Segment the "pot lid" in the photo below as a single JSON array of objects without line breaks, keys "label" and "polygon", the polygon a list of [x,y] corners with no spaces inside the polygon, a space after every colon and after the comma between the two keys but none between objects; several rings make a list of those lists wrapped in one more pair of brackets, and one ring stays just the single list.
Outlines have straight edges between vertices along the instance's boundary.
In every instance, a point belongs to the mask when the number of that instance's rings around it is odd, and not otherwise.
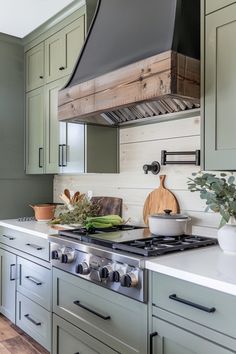
[{"label": "pot lid", "polygon": [[172,212],[172,210],[166,209],[165,208],[164,213],[162,213],[151,215],[152,218],[169,219],[188,219],[188,216],[183,214],[171,214]]}]

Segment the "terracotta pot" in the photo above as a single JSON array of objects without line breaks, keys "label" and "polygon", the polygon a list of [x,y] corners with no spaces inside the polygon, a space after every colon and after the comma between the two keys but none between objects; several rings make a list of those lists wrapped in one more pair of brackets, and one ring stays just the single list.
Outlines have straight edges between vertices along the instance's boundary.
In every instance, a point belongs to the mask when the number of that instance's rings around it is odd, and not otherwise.
[{"label": "terracotta pot", "polygon": [[39,204],[37,205],[30,205],[30,207],[32,207],[35,213],[35,219],[38,221],[49,221],[53,219],[56,206],[55,204]]}]

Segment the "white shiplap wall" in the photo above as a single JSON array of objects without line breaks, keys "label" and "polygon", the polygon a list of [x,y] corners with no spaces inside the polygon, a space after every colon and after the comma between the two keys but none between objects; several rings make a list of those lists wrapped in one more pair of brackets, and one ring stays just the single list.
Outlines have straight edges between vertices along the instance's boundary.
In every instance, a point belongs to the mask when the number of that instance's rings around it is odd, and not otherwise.
[{"label": "white shiplap wall", "polygon": [[[160,161],[161,150],[174,151],[180,151],[200,149],[200,116],[182,119],[169,121],[147,125],[121,129],[120,134],[120,174],[88,174],[72,176],[64,176],[56,175],[54,179],[54,197],[55,201],[59,201],[58,196],[66,187],[73,191],[78,190],[82,192],[93,191],[93,195],[114,196],[123,198],[124,205],[123,210],[123,215],[125,219],[131,217],[131,222],[138,224],[142,224],[142,210],[145,199],[149,193],[159,185],[159,177],[152,174],[145,175],[141,167],[146,163],[150,163],[155,160]],[[189,231],[195,234],[212,236],[216,236],[216,230],[219,224],[219,215],[214,213],[204,213],[205,203],[199,197],[199,193],[190,193],[187,188],[187,178],[191,176],[192,172],[197,172],[200,168],[193,165],[168,165],[162,167],[161,174],[166,174],[166,187],[170,189],[176,196],[180,205],[181,211],[191,216],[192,220]]]}]

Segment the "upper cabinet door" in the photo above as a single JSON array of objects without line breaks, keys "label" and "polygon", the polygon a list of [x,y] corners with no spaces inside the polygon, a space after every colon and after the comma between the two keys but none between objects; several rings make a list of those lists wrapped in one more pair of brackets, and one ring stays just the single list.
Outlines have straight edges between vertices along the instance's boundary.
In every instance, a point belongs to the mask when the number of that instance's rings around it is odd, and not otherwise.
[{"label": "upper cabinet door", "polygon": [[67,75],[71,74],[74,67],[77,61],[79,54],[84,42],[85,38],[85,16],[81,16],[80,18],[73,22],[69,25],[62,31],[63,33],[63,42],[65,46],[64,50],[65,54],[66,61],[65,64],[65,70],[62,71],[63,75]]},{"label": "upper cabinet door", "polygon": [[234,0],[205,0],[206,8],[206,14],[210,13],[224,7],[229,5],[235,2]]},{"label": "upper cabinet door", "polygon": [[82,46],[84,42],[85,33],[84,26],[84,16],[81,16],[80,18],[74,21],[63,29],[47,39],[45,42],[45,55],[46,77],[46,83],[56,80],[65,76],[71,74],[72,71],[77,59]]},{"label": "upper cabinet door", "polygon": [[42,42],[28,51],[25,56],[26,74],[26,92],[30,91],[43,85],[44,83],[44,43]]},{"label": "upper cabinet door", "polygon": [[236,72],[235,68],[236,58],[236,3],[206,16],[205,49],[205,170],[236,170],[236,137],[235,139],[236,123],[235,115],[236,107]]},{"label": "upper cabinet door", "polygon": [[66,131],[65,127],[66,123],[60,123],[58,120],[58,92],[64,85],[67,78],[63,78],[50,83],[45,86],[45,134],[46,140],[45,159],[45,167],[46,173],[59,173],[62,166],[62,148],[63,144],[66,144]]},{"label": "upper cabinet door", "polygon": [[31,174],[40,174],[44,173],[44,99],[44,88],[40,88],[30,92],[26,94],[26,173]]}]

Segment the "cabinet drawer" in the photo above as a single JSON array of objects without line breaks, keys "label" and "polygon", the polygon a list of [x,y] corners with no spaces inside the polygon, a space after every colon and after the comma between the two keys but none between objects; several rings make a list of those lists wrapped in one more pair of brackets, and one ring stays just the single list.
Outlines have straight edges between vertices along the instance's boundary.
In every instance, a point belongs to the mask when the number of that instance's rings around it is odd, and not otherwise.
[{"label": "cabinet drawer", "polygon": [[205,8],[206,14],[207,14],[212,12],[229,5],[235,3],[236,1],[230,0],[206,0],[206,10]]},{"label": "cabinet drawer", "polygon": [[145,353],[147,348],[147,306],[136,301],[115,293],[85,280],[54,268],[53,271],[53,312],[66,319],[83,330],[120,352],[128,354],[139,353]]},{"label": "cabinet drawer", "polygon": [[25,259],[18,257],[17,262],[18,272],[17,285],[17,289],[20,293],[25,295],[40,305],[44,307],[48,310],[51,310],[51,288],[52,284],[51,277],[51,270],[45,268]]},{"label": "cabinet drawer", "polygon": [[113,354],[117,353],[99,341],[94,338],[90,336],[85,332],[79,329],[66,321],[55,315],[53,315],[53,354],[73,354],[77,353],[84,354]]},{"label": "cabinet drawer", "polygon": [[1,227],[0,230],[0,242],[11,247],[13,247],[31,255],[45,260],[49,262],[49,244],[48,240],[43,238],[28,234],[18,231],[10,229],[10,228]]},{"label": "cabinet drawer", "polygon": [[50,350],[51,346],[51,313],[46,310],[40,306],[19,293],[17,291],[17,308],[16,325],[22,329],[33,338],[48,350]]},{"label": "cabinet drawer", "polygon": [[[192,321],[196,322],[230,336],[236,338],[236,328],[235,324],[236,310],[236,297],[211,289],[172,277],[152,272],[152,301],[153,305],[169,311]],[[155,315],[155,307],[153,311]]]}]

